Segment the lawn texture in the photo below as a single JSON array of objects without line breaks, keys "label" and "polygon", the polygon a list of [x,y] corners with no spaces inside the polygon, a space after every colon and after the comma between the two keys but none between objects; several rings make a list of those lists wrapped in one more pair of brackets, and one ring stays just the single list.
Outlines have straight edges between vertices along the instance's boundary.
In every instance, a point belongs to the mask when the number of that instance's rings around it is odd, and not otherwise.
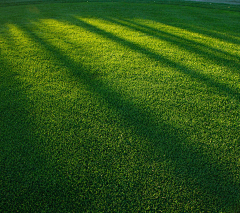
[{"label": "lawn texture", "polygon": [[240,211],[240,37],[240,6],[233,5],[170,1],[142,2],[94,2],[48,3],[43,2],[18,4],[15,0],[13,4],[2,3],[0,9],[0,169],[0,212],[180,212],[191,212],[231,213]]}]

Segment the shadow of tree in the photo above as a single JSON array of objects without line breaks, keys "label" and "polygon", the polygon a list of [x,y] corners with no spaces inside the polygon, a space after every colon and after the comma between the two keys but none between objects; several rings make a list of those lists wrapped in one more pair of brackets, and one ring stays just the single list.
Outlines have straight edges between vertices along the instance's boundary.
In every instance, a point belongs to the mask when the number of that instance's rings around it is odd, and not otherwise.
[{"label": "shadow of tree", "polygon": [[214,88],[221,93],[237,100],[238,102],[240,99],[240,95],[238,91],[236,89],[232,88],[225,84],[217,81],[204,74],[188,68],[186,66],[170,60],[166,58],[165,57],[155,53],[148,49],[143,47],[136,43],[131,42],[118,37],[95,26],[89,24],[81,20],[77,19],[78,23],[74,19],[73,24],[77,25],[84,28],[90,32],[98,34],[110,40],[120,44],[129,48],[136,52],[140,53],[164,65],[169,66],[173,68],[177,71],[187,75],[191,77],[192,79],[205,84],[210,87]]},{"label": "shadow of tree", "polygon": [[[193,10],[191,14],[186,14],[185,18],[190,21],[177,23],[172,25],[173,26],[179,27],[182,29],[190,30],[192,32],[203,34],[217,39],[238,45],[240,44],[240,39],[238,35],[239,33],[239,25],[238,18],[240,10],[240,5],[227,5],[215,4],[212,9],[209,3],[205,3],[206,7],[204,6],[205,12],[203,13],[199,10]],[[231,17],[232,21],[232,25],[228,25],[225,23],[224,16],[220,19],[218,15],[219,12],[224,14],[228,14],[228,18]],[[198,9],[198,6],[202,6],[197,3],[194,8]],[[225,30],[222,26],[225,26],[228,32],[227,34]],[[194,19],[193,23],[190,19]],[[208,25],[205,24],[207,21]]]},{"label": "shadow of tree", "polygon": [[[79,209],[81,210],[88,209],[90,205],[93,211],[97,211],[94,207],[92,199],[84,195],[81,186],[92,187],[88,180],[94,177],[90,176],[80,177],[82,185],[80,186],[72,185],[69,175],[63,172],[59,163],[54,161],[51,154],[56,154],[60,149],[57,145],[57,141],[49,141],[47,136],[41,134],[41,129],[44,129],[43,124],[39,124],[37,119],[39,119],[34,104],[36,103],[28,97],[28,89],[32,85],[26,85],[19,77],[21,71],[23,71],[23,67],[15,61],[11,61],[6,55],[0,54],[0,97],[1,101],[0,108],[0,148],[1,152],[0,161],[0,188],[1,194],[0,209],[4,212],[67,212]],[[11,39],[11,35],[4,41],[8,46],[8,52],[16,51],[16,43]],[[89,161],[89,156],[83,154],[85,161]],[[97,142],[96,138],[92,137],[88,140]],[[55,147],[51,147],[52,142],[55,142]],[[96,178],[97,185],[100,178]],[[46,150],[52,148],[56,150]]]},{"label": "shadow of tree", "polygon": [[199,56],[211,61],[215,64],[224,67],[227,65],[229,66],[230,65],[232,69],[230,71],[232,72],[239,73],[240,67],[240,58],[237,56],[229,53],[225,51],[208,46],[195,41],[178,36],[167,32],[161,31],[159,29],[155,29],[145,25],[138,23],[134,21],[122,19],[123,20],[117,20],[112,18],[106,17],[103,18],[103,19],[111,22],[118,25],[127,27],[130,29],[147,34],[147,35],[155,37],[161,40],[163,40],[173,44],[189,52],[199,55]]},{"label": "shadow of tree", "polygon": [[[179,8],[174,7],[170,8],[165,7],[161,8],[156,4],[159,10],[159,15],[148,13],[148,10],[152,9],[155,5],[150,5],[146,6],[146,12],[139,13],[138,18],[147,19],[166,24],[171,26],[178,27],[184,30],[188,30],[194,33],[198,33],[203,34],[207,36],[238,45],[240,44],[240,39],[238,35],[239,29],[239,25],[238,18],[240,10],[240,5],[233,5],[211,4],[204,2],[178,2]],[[219,13],[225,14],[232,19],[232,25],[227,25],[227,22],[225,22],[225,16],[219,17]],[[226,26],[228,32],[227,34],[223,26]],[[169,5],[174,5],[174,2],[169,2]],[[127,16],[123,18],[128,18]],[[187,11],[184,13],[183,11]]]},{"label": "shadow of tree", "polygon": [[[55,210],[60,207],[54,202],[60,198],[59,194],[66,189],[61,183],[56,183],[53,177],[55,175],[57,176],[58,171],[53,172],[54,170],[49,163],[41,144],[41,137],[35,133],[36,127],[34,123],[34,118],[33,107],[31,102],[25,93],[25,88],[22,82],[18,80],[18,74],[16,70],[16,65],[10,64],[3,60],[4,56],[0,55],[0,69],[1,73],[0,96],[2,102],[0,106],[0,121],[1,161],[0,165],[1,171],[0,177],[1,181],[1,194],[0,209],[5,212],[16,212],[37,211],[44,206],[48,210]],[[67,198],[66,194],[59,203],[63,202]],[[35,204],[30,207],[30,203]]]},{"label": "shadow of tree", "polygon": [[[50,43],[45,39],[38,36],[27,27],[20,28],[35,42],[41,45],[44,49],[52,54],[58,63],[67,68],[69,75],[74,76],[77,80],[86,85],[91,92],[97,94],[98,98],[108,104],[109,108],[117,112],[121,119],[121,124],[124,128],[128,128],[132,129],[133,133],[147,140],[150,145],[155,148],[144,151],[151,155],[145,157],[143,161],[146,164],[153,163],[152,157],[156,153],[168,160],[174,170],[174,175],[178,178],[178,182],[188,182],[186,186],[190,192],[193,189],[199,191],[199,200],[204,201],[206,205],[214,202],[215,209],[213,211],[219,212],[223,209],[237,205],[239,201],[239,186],[231,180],[230,173],[228,177],[224,176],[222,172],[225,168],[219,164],[212,163],[208,156],[204,155],[201,151],[192,146],[188,146],[186,140],[186,134],[181,130],[163,122],[156,121],[156,117],[152,113],[147,110],[143,110],[129,99],[124,98],[121,94],[115,91],[108,85],[102,82],[100,78],[96,78],[92,72],[87,68],[76,62],[55,46]],[[118,37],[97,27],[78,19],[73,18],[71,23],[93,33],[94,33],[128,48],[145,56],[172,67],[177,70],[191,76],[193,79],[204,83],[211,87],[215,87],[223,93],[239,101],[239,93],[226,86],[215,81],[182,65],[180,65],[146,49],[137,44],[131,42]],[[160,197],[152,202],[161,207],[167,205],[165,199]],[[125,196],[128,204],[124,204],[127,209],[132,209],[131,203],[128,203],[131,199],[136,200],[133,195],[134,191],[129,198]],[[144,183],[139,183],[139,179],[136,179],[135,184],[140,186],[137,190],[141,191]],[[130,190],[135,190],[131,187],[123,190],[124,193],[128,195]],[[157,182],[163,181],[155,174],[151,174],[155,176]],[[91,190],[99,190],[90,186],[87,193],[90,193]],[[114,198],[110,197],[106,199],[112,200]],[[161,119],[161,114],[158,118]]]},{"label": "shadow of tree", "polygon": [[[27,26],[18,26],[36,43],[49,52],[59,65],[67,68],[69,76],[73,76],[79,84],[83,84],[112,110],[119,115],[120,125],[125,129],[131,129],[132,133],[149,144],[143,153],[136,152],[140,159],[136,165],[132,166],[134,171],[130,172],[130,176],[120,176],[129,165],[123,159],[131,160],[126,152],[126,145],[119,150],[111,153],[100,149],[89,152],[81,150],[90,150],[92,144],[98,144],[103,143],[89,133],[86,134],[86,140],[82,148],[77,139],[72,139],[71,145],[78,144],[83,161],[78,162],[79,166],[67,174],[58,167],[64,166],[57,164],[49,165],[50,158],[47,154],[43,144],[48,144],[47,138],[37,134],[32,103],[25,94],[20,81],[10,73],[8,77],[3,78],[3,82],[13,82],[12,86],[4,85],[0,91],[1,100],[5,102],[1,107],[0,139],[4,150],[1,162],[1,183],[4,191],[0,209],[6,209],[12,212],[30,209],[30,211],[66,212],[79,210],[84,212],[103,211],[114,209],[119,212],[125,210],[129,212],[136,210],[138,206],[146,206],[150,203],[160,209],[167,209],[175,201],[172,195],[166,192],[157,193],[162,189],[161,184],[171,185],[181,191],[181,186],[187,188],[187,196],[180,192],[186,201],[181,200],[185,204],[190,200],[196,201],[196,205],[200,204],[199,211],[206,211],[219,212],[228,208],[232,212],[231,206],[239,206],[239,185],[232,180],[230,172],[225,172],[226,168],[220,164],[212,163],[210,157],[205,155],[202,151],[188,144],[186,132],[168,124],[161,120],[161,115],[157,115],[143,108],[113,89],[110,85],[103,82],[91,69],[76,62],[60,49],[36,34]],[[125,47],[190,76],[193,80],[201,82],[223,94],[239,101],[239,92],[200,73],[161,56],[137,44],[123,39],[92,25],[78,19],[69,17],[60,21],[69,22],[86,30]],[[101,20],[105,18],[116,24],[130,27],[135,30],[166,40],[183,48],[188,49],[181,38],[160,32],[146,26],[140,25],[134,21],[126,23],[131,19],[114,19],[104,14],[100,16]],[[166,160],[174,172],[165,179],[161,176],[160,169],[154,172],[149,165],[156,163],[163,164]],[[207,29],[198,30],[191,25],[178,24],[186,29],[223,39],[228,41],[228,36],[222,36],[218,33],[211,32]],[[96,162],[100,159],[103,163],[96,169],[102,170],[103,176],[88,168],[90,162]],[[207,52],[208,48],[192,42],[193,48],[189,50],[196,53],[200,47],[202,56]],[[0,64],[1,72],[10,72],[15,69],[1,59]],[[157,197],[146,197],[147,188],[155,188]],[[209,57],[215,62],[219,59],[224,59],[224,51],[217,55]],[[237,58],[229,55],[236,62],[234,66],[238,67]],[[121,164],[125,163],[125,168],[117,167],[117,163]],[[239,45],[239,39],[231,40]],[[114,136],[108,135],[111,140],[116,140]],[[135,146],[134,141],[129,142],[130,146]],[[176,178],[175,182],[171,179],[171,175]],[[116,176],[109,178],[108,173]],[[179,211],[186,212],[186,209],[178,209]],[[98,152],[105,153],[101,157]],[[11,91],[6,91],[6,88],[11,88]],[[147,13],[145,18],[151,17]],[[61,150],[56,150],[52,152],[61,152]],[[191,194],[194,198],[188,198]],[[147,210],[142,208],[138,211]],[[129,12],[134,8],[130,7]],[[69,41],[68,45],[73,45]],[[76,129],[81,127],[76,125]],[[10,45],[14,46],[13,41]],[[74,182],[71,178],[75,178]]]}]

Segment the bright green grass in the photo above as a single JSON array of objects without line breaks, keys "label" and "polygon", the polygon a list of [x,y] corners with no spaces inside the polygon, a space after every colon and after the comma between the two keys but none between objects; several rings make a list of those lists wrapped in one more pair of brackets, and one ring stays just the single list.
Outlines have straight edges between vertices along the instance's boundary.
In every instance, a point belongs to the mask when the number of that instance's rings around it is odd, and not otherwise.
[{"label": "bright green grass", "polygon": [[239,212],[240,208],[240,59],[240,7],[225,5],[215,5],[208,8],[208,4],[192,3],[183,4],[103,3],[70,3],[68,4],[41,4],[0,7],[0,145],[1,149],[0,174],[1,203],[0,208],[3,212],[148,212]]}]

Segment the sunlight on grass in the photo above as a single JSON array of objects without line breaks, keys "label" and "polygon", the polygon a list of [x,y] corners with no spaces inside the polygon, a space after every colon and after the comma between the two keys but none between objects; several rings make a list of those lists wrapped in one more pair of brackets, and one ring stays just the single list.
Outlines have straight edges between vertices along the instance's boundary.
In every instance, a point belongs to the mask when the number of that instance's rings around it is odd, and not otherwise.
[{"label": "sunlight on grass", "polygon": [[[0,126],[3,130],[1,148],[5,152],[1,157],[1,182],[5,197],[0,206],[14,211],[41,210],[48,212],[60,211],[65,212],[81,211],[86,212],[125,212],[147,211],[180,212],[232,212],[239,206],[239,152],[239,118],[240,47],[238,34],[227,36],[231,29],[223,29],[217,25],[210,31],[207,25],[213,24],[208,17],[222,14],[220,10],[208,15],[208,9],[198,7],[184,7],[183,11],[177,5],[110,3],[54,4],[47,9],[45,4],[36,6],[37,14],[23,6],[14,8],[26,12],[26,17],[18,21],[7,21],[0,24],[0,76],[3,80],[0,87],[2,120]],[[204,13],[203,17],[195,21],[196,29],[185,27],[187,14],[194,10]],[[174,21],[181,13],[183,17],[178,23]],[[205,28],[200,24],[208,19]],[[133,15],[128,12],[134,10]]]},{"label": "sunlight on grass", "polygon": [[[170,61],[176,61],[181,65],[196,70],[199,72],[203,73],[212,78],[216,78],[216,80],[225,84],[229,81],[228,85],[232,86],[234,82],[239,81],[239,73],[235,71],[232,75],[229,75],[229,64],[226,64],[226,60],[234,66],[234,62],[238,65],[237,70],[239,67],[239,53],[240,45],[229,45],[228,43],[199,34],[190,32],[179,28],[169,26],[159,23],[155,23],[148,25],[152,21],[144,21],[147,25],[139,24],[143,21],[139,20],[137,24],[131,21],[127,22],[127,21],[116,20],[112,22],[98,19],[85,19],[86,22],[101,29],[127,41],[137,44],[149,51],[156,54],[159,54],[159,58],[164,57]],[[147,33],[152,30],[153,36],[148,36]],[[232,53],[238,53],[238,55],[230,54]],[[239,88],[239,84],[234,85]],[[217,49],[213,44],[217,45]],[[210,58],[212,54],[214,57]],[[224,64],[220,61],[223,60]],[[211,46],[214,48],[211,50]]]}]

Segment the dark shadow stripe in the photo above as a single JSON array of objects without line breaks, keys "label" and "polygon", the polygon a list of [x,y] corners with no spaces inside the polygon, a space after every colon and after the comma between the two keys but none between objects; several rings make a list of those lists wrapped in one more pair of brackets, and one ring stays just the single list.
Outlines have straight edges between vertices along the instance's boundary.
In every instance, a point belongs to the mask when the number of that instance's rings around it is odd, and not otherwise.
[{"label": "dark shadow stripe", "polygon": [[[82,83],[86,84],[89,90],[99,95],[99,98],[106,101],[110,108],[113,108],[123,119],[125,121],[122,125],[126,128],[132,128],[135,134],[147,139],[155,148],[156,152],[165,153],[167,159],[173,162],[176,176],[183,180],[190,180],[201,192],[202,197],[198,199],[209,199],[208,202],[212,202],[212,199],[216,201],[216,209],[219,211],[230,206],[237,205],[239,200],[239,186],[232,181],[230,176],[224,176],[221,172],[226,170],[221,165],[217,165],[200,152],[202,151],[193,148],[195,147],[190,147],[185,144],[185,133],[178,129],[163,122],[160,126],[154,115],[146,110],[144,111],[129,100],[127,100],[121,95],[99,79],[93,77],[90,70],[70,58],[63,52],[55,46],[51,44],[46,40],[39,37],[27,27],[21,27],[33,41],[39,44],[45,49],[53,55],[60,64],[68,69],[70,75],[73,76]],[[160,62],[169,63],[178,69],[178,65],[153,53],[148,50],[144,49],[138,45],[125,40],[80,20],[78,20],[73,22],[88,31],[104,37],[112,41],[144,54],[145,56],[156,59],[160,57]],[[145,162],[151,161],[150,156],[146,156]],[[188,188],[194,187],[190,185]]]},{"label": "dark shadow stripe", "polygon": [[89,31],[90,32],[95,33],[105,38],[122,45],[132,50],[142,54],[149,58],[150,58],[161,64],[174,68],[175,70],[187,75],[192,78],[192,79],[204,84],[215,89],[221,94],[221,93],[231,98],[234,98],[235,100],[240,101],[240,96],[239,92],[235,89],[231,88],[227,85],[223,83],[218,82],[211,78],[201,73],[191,69],[183,65],[179,64],[164,57],[163,56],[150,51],[150,50],[143,47],[138,44],[125,40],[116,36],[97,27],[89,24],[83,21],[76,18],[73,20],[73,24],[85,29]]},{"label": "dark shadow stripe", "polygon": [[[137,23],[129,20],[123,19],[118,21],[114,19],[107,17],[106,19],[106,17],[102,20],[106,20],[118,25],[120,25],[136,31],[144,33],[150,36],[152,36],[158,39],[166,41],[180,48],[195,54],[203,57],[204,58],[209,60],[217,65],[226,67],[226,64],[231,65],[231,69],[230,72],[234,72],[240,74],[240,57],[236,56],[224,51],[211,47],[205,45],[189,39],[183,38],[179,36],[166,32],[155,29],[142,24]],[[224,57],[229,57],[232,59],[227,59]]]}]

